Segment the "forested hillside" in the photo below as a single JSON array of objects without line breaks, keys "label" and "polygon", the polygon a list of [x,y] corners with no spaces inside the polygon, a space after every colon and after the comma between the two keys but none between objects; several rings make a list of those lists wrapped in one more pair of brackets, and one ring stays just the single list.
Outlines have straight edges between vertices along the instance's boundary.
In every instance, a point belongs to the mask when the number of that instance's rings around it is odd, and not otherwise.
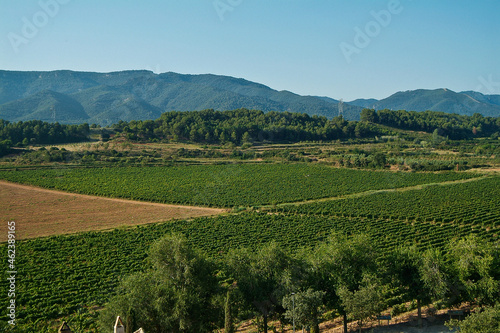
[{"label": "forested hillside", "polygon": [[[331,118],[338,115],[338,103],[333,103],[311,96],[302,96],[286,91],[276,91],[264,85],[238,78],[210,74],[200,75],[185,75],[171,72],[158,74],[148,71],[126,71],[107,73],[77,72],[69,71],[37,72],[24,72],[0,71],[0,118],[12,121],[37,119],[47,121],[66,123],[78,123],[85,122],[99,124],[105,126],[122,121],[157,119],[162,112],[173,110],[178,111],[201,110],[205,109],[230,110],[244,107],[266,111],[285,111],[305,113],[312,115],[319,115]],[[357,120],[362,107],[345,105],[343,112],[346,119]]]},{"label": "forested hillside", "polygon": [[499,103],[500,95],[485,95],[478,92],[471,91],[463,92],[455,92],[448,89],[437,89],[433,90],[419,89],[418,90],[404,91],[398,92],[388,97],[381,100],[371,99],[358,99],[348,103],[367,108],[373,108],[379,110],[383,109],[421,111],[436,111],[471,116],[476,112],[485,116],[496,117],[500,116],[500,107]]},{"label": "forested hillside", "polygon": [[467,139],[475,137],[484,137],[491,136],[495,138],[500,137],[500,117],[485,117],[480,114],[475,114],[472,116],[467,116],[428,111],[420,112],[400,110],[401,111],[382,110],[376,111],[372,109],[363,109],[361,116],[361,120],[406,130],[432,132],[437,130],[436,134],[448,137],[454,140]]}]

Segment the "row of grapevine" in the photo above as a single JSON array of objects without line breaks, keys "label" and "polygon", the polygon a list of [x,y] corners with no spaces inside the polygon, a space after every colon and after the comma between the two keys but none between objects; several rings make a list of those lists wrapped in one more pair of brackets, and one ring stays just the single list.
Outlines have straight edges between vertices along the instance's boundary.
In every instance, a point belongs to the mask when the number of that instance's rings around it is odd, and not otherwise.
[{"label": "row of grapevine", "polygon": [[500,177],[490,177],[473,181],[442,186],[438,185],[430,186],[417,190],[377,193],[356,198],[326,201],[304,205],[285,206],[276,209],[280,212],[290,214],[299,214],[329,216],[356,216],[372,218],[385,218],[391,220],[407,220],[440,224],[452,223],[458,226],[468,226],[489,229],[498,229],[500,220]]},{"label": "row of grapevine", "polygon": [[[237,214],[155,224],[101,233],[95,232],[30,240],[19,242],[17,262],[19,280],[17,304],[20,323],[67,317],[83,306],[102,306],[114,293],[120,277],[145,269],[148,248],[153,241],[170,232],[183,233],[193,246],[217,258],[232,248],[244,247],[257,248],[264,243],[274,241],[292,252],[301,248],[314,246],[323,241],[333,232],[350,234],[364,232],[371,236],[374,243],[383,253],[401,244],[416,244],[421,247],[442,247],[452,239],[473,233],[496,242],[499,222],[500,177],[490,177],[457,184],[427,186],[422,189],[379,193],[348,199],[340,199],[300,205],[280,206],[272,213],[254,211]],[[161,202],[197,204],[227,207],[236,206],[250,206],[339,196],[372,190],[396,188],[455,180],[466,180],[479,176],[466,173],[400,173],[336,169],[325,166],[306,164],[243,164],[239,165],[212,165],[177,167],[31,170],[0,172],[1,179],[75,192]],[[0,306],[6,308],[6,298],[0,301]],[[0,285],[6,288],[8,283],[3,279]],[[5,253],[5,244],[0,246]]]},{"label": "row of grapevine", "polygon": [[267,204],[291,202],[339,196],[373,190],[398,188],[428,183],[435,183],[477,177],[473,174],[457,173],[402,173],[361,170],[337,169],[323,165],[303,164],[234,164],[230,165],[194,165],[178,167],[129,167],[107,168],[67,169],[4,171],[0,172],[0,179],[84,194],[168,203],[223,207],[263,205]]},{"label": "row of grapevine", "polygon": [[[250,212],[241,214],[149,225],[100,233],[94,232],[68,236],[62,236],[19,242],[18,270],[20,275],[18,304],[20,321],[31,322],[38,319],[49,320],[69,315],[81,306],[103,305],[113,293],[120,277],[145,268],[148,247],[156,239],[167,233],[176,232],[184,234],[192,245],[215,257],[223,255],[228,249],[242,247],[256,248],[265,243],[273,241],[292,251],[305,247],[311,247],[326,239],[331,232],[352,233],[364,232],[372,236],[375,245],[384,252],[400,244],[417,244],[422,247],[441,246],[455,237],[462,237],[472,232],[476,233],[482,237],[493,238],[492,233],[476,226],[401,219],[385,219],[381,218],[277,214]],[[2,300],[0,306],[6,307],[6,300]],[[6,282],[2,282],[2,287],[6,287]]]}]

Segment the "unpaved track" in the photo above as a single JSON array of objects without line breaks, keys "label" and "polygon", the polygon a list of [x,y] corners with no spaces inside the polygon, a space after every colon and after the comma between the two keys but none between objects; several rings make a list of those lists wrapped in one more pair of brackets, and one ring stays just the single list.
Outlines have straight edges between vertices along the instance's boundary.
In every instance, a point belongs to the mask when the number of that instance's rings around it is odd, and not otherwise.
[{"label": "unpaved track", "polygon": [[[24,239],[88,231],[105,230],[125,226],[130,226],[165,221],[173,219],[183,219],[221,214],[228,210],[222,209],[163,204],[93,196],[46,189],[13,183],[0,180],[0,221],[7,226],[7,221],[16,221],[17,239]],[[4,232],[0,234],[0,241],[5,241],[7,236],[6,227]]]},{"label": "unpaved track", "polygon": [[[343,199],[356,198],[360,197],[367,196],[379,193],[394,192],[402,192],[414,190],[420,190],[430,186],[444,186],[462,183],[472,182],[482,180],[491,176],[489,175],[482,176],[473,178],[458,180],[447,181],[436,183],[430,183],[404,187],[396,188],[392,188],[376,190],[371,190],[363,192],[349,194],[340,196],[323,198],[301,201],[286,203],[277,204],[276,206],[280,207],[294,205],[299,205],[315,203],[320,202],[324,202]],[[264,205],[263,208],[268,208],[273,206],[268,205]]]}]

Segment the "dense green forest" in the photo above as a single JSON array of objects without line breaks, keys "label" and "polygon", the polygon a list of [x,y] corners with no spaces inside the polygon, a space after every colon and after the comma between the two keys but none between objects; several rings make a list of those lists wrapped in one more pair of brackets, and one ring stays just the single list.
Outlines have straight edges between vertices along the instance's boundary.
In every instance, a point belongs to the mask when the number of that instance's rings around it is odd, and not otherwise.
[{"label": "dense green forest", "polygon": [[283,112],[266,112],[255,110],[241,109],[229,111],[218,111],[210,110],[184,112],[164,112],[158,120],[121,122],[113,126],[116,131],[124,133],[128,139],[135,140],[187,141],[202,143],[213,143],[222,144],[230,142],[237,145],[254,142],[293,142],[319,140],[330,140],[367,137],[390,132],[379,127],[365,122],[348,121],[339,116],[329,121],[326,117],[310,116],[306,114]]},{"label": "dense green forest", "polygon": [[118,131],[125,134],[128,139],[135,140],[162,140],[185,141],[204,143],[232,143],[238,145],[255,141],[282,142],[290,142],[347,139],[372,137],[378,135],[393,134],[391,130],[378,125],[383,125],[399,129],[422,131],[432,133],[437,130],[438,135],[454,140],[458,140],[489,136],[496,137],[500,136],[500,118],[484,117],[479,114],[472,116],[463,116],[438,112],[416,112],[383,110],[379,111],[364,109],[361,115],[361,121],[348,121],[339,116],[329,120],[325,117],[311,116],[304,114],[281,112],[266,112],[243,109],[222,112],[211,110],[192,112],[166,112],[158,119],[154,121],[142,121],[120,122],[113,127]]},{"label": "dense green forest", "polygon": [[457,140],[468,139],[476,137],[486,137],[490,136],[496,138],[500,137],[500,117],[485,117],[478,113],[470,116],[429,111],[422,112],[399,110],[400,111],[384,110],[376,111],[372,109],[364,109],[361,114],[361,121],[367,121],[371,123],[380,124],[401,129],[417,131],[423,131],[431,133],[437,130],[437,134],[453,140]]},{"label": "dense green forest", "polygon": [[[496,138],[500,136],[500,118],[484,117],[479,114],[472,116],[463,116],[438,112],[416,112],[363,109],[360,121],[348,121],[341,117],[335,117],[330,120],[325,117],[311,116],[304,113],[274,112],[265,112],[256,110],[240,109],[229,111],[216,111],[210,109],[202,111],[166,112],[155,120],[119,122],[113,126],[114,131],[133,141],[179,141],[210,144],[228,144],[241,145],[259,142],[278,143],[282,142],[325,141],[366,138],[377,136],[398,134],[390,128],[427,132],[454,140],[460,140],[478,137],[489,137]],[[84,141],[88,139],[90,128],[88,124],[74,125],[65,125],[34,120],[14,123],[0,119],[0,155],[6,154],[11,146],[25,146],[29,144],[53,144]],[[109,133],[105,133],[103,137],[109,138]]]},{"label": "dense green forest", "polygon": [[88,124],[74,125],[65,125],[57,123],[50,123],[37,120],[14,122],[14,123],[0,119],[0,157],[9,151],[11,146],[25,146],[29,144],[52,144],[84,141],[88,139],[90,129]]}]

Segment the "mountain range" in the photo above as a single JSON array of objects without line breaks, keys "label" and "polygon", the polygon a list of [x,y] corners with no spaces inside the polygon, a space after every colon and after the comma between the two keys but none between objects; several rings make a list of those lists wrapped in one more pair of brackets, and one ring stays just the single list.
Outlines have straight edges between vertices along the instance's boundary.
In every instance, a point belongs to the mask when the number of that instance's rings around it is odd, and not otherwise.
[{"label": "mountain range", "polygon": [[422,89],[410,91],[398,92],[382,100],[370,99],[358,99],[350,102],[350,104],[366,108],[379,109],[386,109],[416,111],[440,111],[448,113],[453,113],[470,116],[477,113],[487,116],[496,117],[500,116],[500,95],[485,95],[478,92],[470,91],[466,91],[458,93],[445,88],[441,89],[427,90]]},{"label": "mountain range", "polygon": [[399,92],[383,100],[363,99],[342,103],[329,97],[303,96],[287,91],[276,91],[264,85],[239,78],[209,74],[189,75],[170,72],[159,74],[143,70],[102,73],[61,70],[57,71],[41,72],[0,71],[0,118],[11,121],[22,121],[35,119],[52,122],[69,123],[96,123],[104,126],[116,123],[120,120],[128,121],[134,120],[157,119],[164,111],[190,111],[207,109],[228,110],[240,108],[255,109],[266,111],[284,111],[297,112],[323,116],[330,118],[339,115],[339,105],[342,105],[342,115],[349,120],[358,120],[362,108],[391,109],[402,109],[418,111],[431,110],[470,115],[477,112],[487,116],[500,116],[500,95],[486,95],[476,92],[465,92],[457,93],[447,89],[406,91]]}]

